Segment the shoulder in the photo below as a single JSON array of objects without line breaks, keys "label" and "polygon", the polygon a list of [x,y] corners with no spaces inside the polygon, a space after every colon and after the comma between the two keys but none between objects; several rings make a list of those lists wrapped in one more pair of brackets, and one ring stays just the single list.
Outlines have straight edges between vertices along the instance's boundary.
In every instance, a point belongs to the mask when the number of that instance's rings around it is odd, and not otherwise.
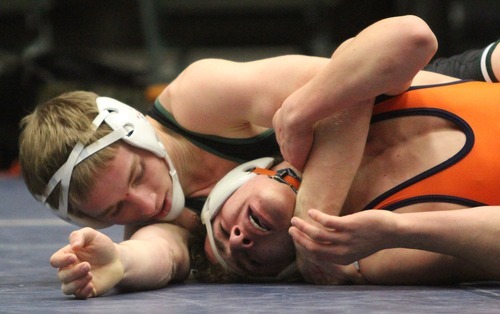
[{"label": "shoulder", "polygon": [[206,59],[197,61],[189,66],[160,94],[159,99],[161,103],[174,117],[179,124],[192,131],[211,135],[243,137],[253,136],[255,132],[272,126],[272,117],[287,96],[310,79],[326,63],[325,59],[298,55],[288,55],[245,62],[240,62],[218,59]]},{"label": "shoulder", "polygon": [[202,59],[191,64],[176,77],[161,93],[157,99],[160,103],[174,118],[182,127],[195,132],[202,133],[214,133],[214,127],[228,124],[228,121],[220,121],[223,115],[220,114],[230,102],[231,93],[229,92],[230,84],[235,84],[231,73],[236,73],[241,66],[239,63],[220,59]]}]

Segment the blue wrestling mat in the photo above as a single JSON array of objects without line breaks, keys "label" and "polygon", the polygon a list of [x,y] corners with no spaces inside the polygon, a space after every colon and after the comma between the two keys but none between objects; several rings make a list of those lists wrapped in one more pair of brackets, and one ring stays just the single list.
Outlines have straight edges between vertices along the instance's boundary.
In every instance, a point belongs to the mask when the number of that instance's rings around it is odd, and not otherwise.
[{"label": "blue wrestling mat", "polygon": [[[237,284],[211,285],[192,282],[172,285],[160,290],[122,294],[113,292],[103,297],[87,300],[77,300],[61,293],[55,270],[48,265],[51,254],[67,243],[68,234],[76,228],[55,217],[29,195],[20,178],[0,178],[0,313],[211,313],[406,313],[500,313],[500,283],[486,283],[445,287],[403,286],[317,286],[301,284]],[[118,226],[103,230],[116,241],[120,241],[122,231]]]}]

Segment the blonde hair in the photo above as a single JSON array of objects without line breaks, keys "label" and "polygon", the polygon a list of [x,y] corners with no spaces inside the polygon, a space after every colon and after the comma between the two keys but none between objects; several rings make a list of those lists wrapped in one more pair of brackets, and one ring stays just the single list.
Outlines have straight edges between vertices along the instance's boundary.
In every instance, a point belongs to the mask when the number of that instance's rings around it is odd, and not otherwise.
[{"label": "blonde hair", "polygon": [[[111,132],[111,128],[103,123],[95,132],[92,126],[92,121],[99,114],[96,102],[97,94],[84,91],[76,91],[63,94],[37,106],[32,113],[21,119],[21,127],[19,157],[23,178],[31,194],[36,195],[42,195],[48,182],[53,175],[66,161],[77,142],[87,145]],[[95,183],[93,179],[97,172],[105,167],[106,163],[116,155],[116,143],[94,154],[81,163],[74,169],[69,190],[69,209],[75,214],[77,204],[83,201],[88,195]],[[58,185],[46,201],[53,209],[58,207],[60,188]]]},{"label": "blonde hair", "polygon": [[215,265],[210,262],[206,256],[204,249],[206,231],[204,228],[201,232],[192,232],[189,241],[190,263],[194,279],[204,283],[274,283],[278,282],[283,283],[289,283],[304,282],[304,279],[298,271],[289,274],[286,278],[276,279],[265,277],[259,277],[248,275],[241,275],[230,272],[224,269],[219,265]]},{"label": "blonde hair", "polygon": [[242,277],[228,272],[218,265],[212,264],[208,259],[204,251],[204,247],[206,231],[202,230],[203,231],[191,233],[189,241],[190,263],[193,276],[198,281],[206,283],[234,283],[243,281]]}]

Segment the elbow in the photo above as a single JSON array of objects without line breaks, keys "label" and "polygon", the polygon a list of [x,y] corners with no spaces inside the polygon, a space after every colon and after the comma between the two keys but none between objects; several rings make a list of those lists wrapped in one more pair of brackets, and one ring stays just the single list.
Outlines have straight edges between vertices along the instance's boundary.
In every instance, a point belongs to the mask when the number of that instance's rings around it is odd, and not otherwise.
[{"label": "elbow", "polygon": [[390,28],[397,29],[397,35],[392,39],[396,40],[397,52],[390,60],[387,70],[388,77],[392,79],[393,85],[384,92],[387,94],[398,94],[405,91],[410,85],[415,75],[427,65],[438,49],[438,43],[436,37],[426,22],[417,16],[408,15],[395,18],[391,21],[395,24],[389,25]]},{"label": "elbow", "polygon": [[438,42],[435,35],[427,23],[419,17],[411,15],[403,16],[399,22],[398,28],[405,34],[406,40],[406,46],[410,49],[410,52],[416,53],[422,56],[422,62],[426,62],[423,65],[427,64],[437,51],[438,47]]}]

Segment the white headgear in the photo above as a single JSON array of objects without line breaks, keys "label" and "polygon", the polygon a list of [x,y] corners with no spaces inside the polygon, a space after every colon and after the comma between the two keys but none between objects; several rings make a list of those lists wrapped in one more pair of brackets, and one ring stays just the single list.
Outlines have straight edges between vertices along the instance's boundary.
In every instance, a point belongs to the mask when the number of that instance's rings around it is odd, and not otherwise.
[{"label": "white headgear", "polygon": [[[183,211],[185,199],[175,168],[163,145],[159,139],[154,129],[142,113],[131,107],[114,99],[106,97],[98,97],[96,101],[99,113],[93,121],[93,126],[95,130],[104,122],[112,128],[112,132],[85,147],[80,141],[76,144],[65,163],[57,170],[49,181],[43,194],[35,196],[38,200],[50,208],[52,212],[64,220],[77,225],[98,228],[102,228],[112,225],[83,214],[77,215],[68,212],[68,196],[71,177],[75,166],[91,155],[117,141],[121,139],[133,146],[152,152],[157,156],[165,159],[169,167],[169,172],[172,179],[173,189],[172,207],[169,213],[164,219],[169,221],[174,219]],[[59,182],[61,184],[58,208],[51,208],[46,201]]]},{"label": "white headgear", "polygon": [[[220,255],[216,246],[211,222],[227,200],[237,189],[254,177],[260,174],[269,174],[264,171],[255,171],[255,169],[263,168],[267,169],[272,166],[274,159],[270,157],[265,157],[259,159],[253,160],[240,165],[227,174],[214,186],[207,199],[202,210],[201,217],[202,223],[206,226],[208,239],[213,253],[215,257],[221,266],[226,269],[230,269],[228,264]],[[267,278],[272,280],[285,278],[290,274],[296,271],[296,265],[294,263],[287,267],[274,278]],[[292,178],[297,181],[293,184],[280,180],[280,182],[289,184],[295,192],[301,181],[297,178]],[[275,178],[272,174],[269,176]]]}]

